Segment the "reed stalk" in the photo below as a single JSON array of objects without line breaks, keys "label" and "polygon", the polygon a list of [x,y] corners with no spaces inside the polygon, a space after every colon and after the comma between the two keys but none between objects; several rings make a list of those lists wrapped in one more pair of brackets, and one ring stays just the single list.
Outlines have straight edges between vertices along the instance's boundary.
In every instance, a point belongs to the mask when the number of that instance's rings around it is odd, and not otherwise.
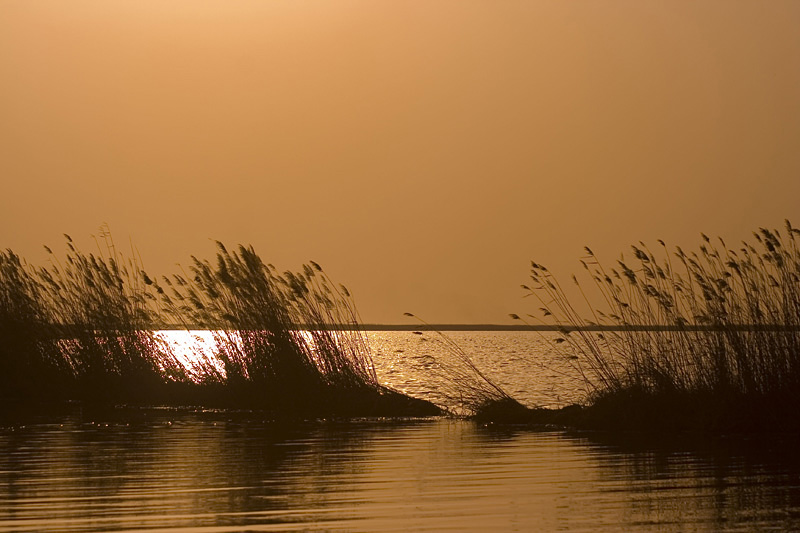
[{"label": "reed stalk", "polygon": [[252,247],[240,246],[232,252],[218,242],[215,262],[193,258],[189,271],[151,283],[160,296],[164,307],[175,322],[214,328],[217,359],[223,368],[222,372],[214,371],[215,365],[194,369],[201,378],[221,383],[234,402],[244,405],[268,407],[279,413],[307,414],[360,412],[368,415],[372,406],[382,413],[438,412],[428,402],[416,402],[380,384],[375,373],[370,350],[355,307],[347,289],[334,284],[318,264],[311,262],[299,272],[278,273],[274,266],[264,263]]},{"label": "reed stalk", "polygon": [[745,403],[779,409],[800,401],[800,249],[796,240],[800,232],[787,221],[784,231],[760,228],[751,242],[745,241],[735,248],[704,235],[697,251],[685,252],[680,246],[671,251],[662,240],[655,252],[643,242],[631,247],[632,257],[619,259],[614,267],[606,267],[588,246],[582,264],[591,281],[586,285],[573,276],[573,281],[590,309],[587,319],[547,267],[531,262],[531,284],[522,286],[528,296],[539,302],[540,314],[513,318],[558,326],[561,335],[544,337],[553,348],[572,361],[583,378],[593,401],[615,395],[655,398],[705,398],[722,405],[739,406]]}]

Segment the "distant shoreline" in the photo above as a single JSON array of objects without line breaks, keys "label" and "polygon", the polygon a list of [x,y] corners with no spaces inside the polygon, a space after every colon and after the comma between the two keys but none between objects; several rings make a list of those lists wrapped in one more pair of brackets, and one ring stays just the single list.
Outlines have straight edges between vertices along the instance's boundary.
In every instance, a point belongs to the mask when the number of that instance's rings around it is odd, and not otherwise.
[{"label": "distant shoreline", "polygon": [[[570,325],[512,325],[490,324],[419,324],[415,325],[395,324],[362,324],[360,329],[366,331],[551,331],[556,332],[571,331],[595,331],[599,332],[608,331],[723,331],[727,330],[740,331],[781,331],[800,330],[798,327],[790,327],[779,325],[744,325],[720,327],[711,325],[631,325],[627,326],[593,325],[584,326]],[[343,325],[336,325],[334,329],[349,329],[353,326]]]}]

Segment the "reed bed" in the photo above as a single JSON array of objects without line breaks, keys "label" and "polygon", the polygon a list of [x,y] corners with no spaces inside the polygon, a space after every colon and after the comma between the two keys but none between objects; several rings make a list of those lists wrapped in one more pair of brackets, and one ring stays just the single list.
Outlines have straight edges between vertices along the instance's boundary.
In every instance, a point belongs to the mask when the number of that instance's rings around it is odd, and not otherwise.
[{"label": "reed bed", "polygon": [[6,396],[20,395],[32,397],[83,399],[105,401],[129,401],[148,398],[164,382],[186,379],[181,367],[166,347],[157,338],[152,328],[155,318],[149,306],[138,260],[124,257],[117,249],[109,233],[105,231],[100,234],[97,253],[84,253],[76,247],[69,236],[65,234],[67,251],[63,261],[48,248],[50,265],[42,267],[27,266],[11,250],[0,256],[2,264],[0,326],[2,333],[2,364],[9,381],[19,384],[2,388]]},{"label": "reed bed", "polygon": [[217,243],[218,251],[215,263],[194,257],[190,272],[162,278],[162,284],[150,281],[159,294],[173,321],[186,324],[199,324],[213,328],[217,359],[221,362],[224,372],[216,372],[212,364],[193,369],[202,381],[222,381],[245,403],[277,405],[286,410],[317,402],[332,391],[384,391],[377,380],[365,336],[360,330],[357,314],[346,288],[335,286],[316,263],[307,264],[300,273],[278,273],[274,266],[265,264],[251,247],[240,246],[237,251],[230,251],[221,243]]},{"label": "reed bed", "polygon": [[[70,237],[66,236],[67,255],[61,259],[49,249],[49,266],[31,267],[10,250],[0,255],[0,395],[6,398],[49,400],[75,399],[109,403],[171,403],[266,409],[278,416],[428,415],[440,412],[431,403],[409,398],[378,383],[365,334],[347,288],[335,285],[315,262],[305,266],[301,272],[278,274],[273,266],[265,264],[250,246],[230,252],[220,243],[215,263],[194,258],[190,271],[157,280],[145,273],[134,249],[127,258],[118,249],[104,227],[97,241],[97,254],[78,250]],[[216,346],[214,357],[198,357],[188,366],[182,364],[156,332],[162,324],[182,323],[186,328],[206,327],[213,330]]]},{"label": "reed bed", "polygon": [[800,250],[796,239],[800,232],[787,221],[784,231],[761,229],[737,247],[728,247],[723,240],[703,236],[697,251],[671,250],[660,240],[655,252],[643,243],[632,246],[632,258],[621,258],[614,267],[606,267],[588,247],[581,262],[590,279],[588,284],[572,277],[587,313],[580,311],[554,275],[545,266],[531,262],[531,284],[522,286],[528,296],[539,302],[540,314],[513,318],[557,326],[561,335],[544,337],[565,357],[570,359],[585,380],[590,404],[602,425],[687,425],[728,428],[751,426],[798,426],[794,412],[800,398]]},{"label": "reed bed", "polygon": [[66,369],[61,357],[53,357],[54,340],[48,314],[40,299],[41,288],[22,259],[10,250],[0,252],[0,340],[0,397],[28,397],[38,394],[56,395],[65,385],[62,379]]}]

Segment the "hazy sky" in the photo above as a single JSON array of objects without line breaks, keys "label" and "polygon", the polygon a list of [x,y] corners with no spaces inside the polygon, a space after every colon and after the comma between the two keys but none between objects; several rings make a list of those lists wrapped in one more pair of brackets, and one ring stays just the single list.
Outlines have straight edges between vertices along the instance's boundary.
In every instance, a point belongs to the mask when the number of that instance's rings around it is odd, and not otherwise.
[{"label": "hazy sky", "polygon": [[171,273],[175,263],[215,253],[210,239],[254,244],[265,259],[286,270],[312,258],[353,291],[365,322],[405,322],[402,313],[410,310],[432,322],[508,322],[507,313],[533,311],[521,292],[531,258],[566,276],[578,270],[584,244],[611,260],[637,240],[694,246],[701,231],[738,241],[759,226],[779,226],[786,217],[800,224],[800,1],[668,1],[212,0],[1,0],[0,13],[0,247],[10,247],[33,262],[44,260],[43,243],[62,251],[62,232],[70,233],[88,249],[100,223],[108,222],[118,241],[134,240],[150,272]]}]

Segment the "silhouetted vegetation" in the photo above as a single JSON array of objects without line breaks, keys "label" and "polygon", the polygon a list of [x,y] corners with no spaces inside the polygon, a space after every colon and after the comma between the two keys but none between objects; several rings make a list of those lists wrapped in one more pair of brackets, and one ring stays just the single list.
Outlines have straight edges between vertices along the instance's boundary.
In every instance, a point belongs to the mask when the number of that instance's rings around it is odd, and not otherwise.
[{"label": "silhouetted vegetation", "polygon": [[50,264],[44,267],[31,267],[10,250],[0,254],[0,315],[2,395],[6,397],[44,400],[75,399],[94,401],[146,401],[161,391],[166,383],[187,380],[182,368],[151,328],[156,318],[148,304],[140,268],[135,259],[126,259],[116,248],[108,232],[103,232],[97,254],[86,254],[75,247],[70,237],[66,236],[67,253],[62,260],[48,248]]},{"label": "silhouetted vegetation", "polygon": [[[66,236],[67,253],[63,260],[50,251],[49,266],[31,267],[10,250],[0,256],[0,397],[22,400],[79,400],[109,403],[172,403],[267,409],[277,416],[435,415],[440,411],[428,402],[410,398],[378,384],[368,346],[349,294],[343,286],[336,287],[315,262],[301,272],[278,275],[273,266],[265,265],[252,248],[242,247],[231,253],[220,243],[215,265],[194,257],[190,275],[175,275],[158,283],[143,271],[134,251],[127,259],[104,230],[98,242],[98,253],[86,254],[76,248],[71,238]],[[157,325],[168,321],[213,327],[216,346],[214,357],[197,358],[189,367],[180,362],[156,333]],[[343,324],[353,326],[344,331],[338,327]]]},{"label": "silhouetted vegetation", "polygon": [[317,412],[373,414],[434,414],[438,412],[430,403],[412,400],[378,383],[365,335],[360,329],[358,315],[345,286],[335,286],[317,263],[306,264],[300,273],[279,274],[273,266],[265,264],[251,247],[240,246],[237,251],[229,252],[222,243],[218,243],[218,251],[215,264],[194,257],[189,274],[162,278],[163,285],[147,280],[156,289],[173,320],[183,323],[204,324],[215,328],[216,360],[222,368],[209,361],[192,370],[200,382],[224,385],[226,400],[236,406],[268,406],[280,414]]},{"label": "silhouetted vegetation", "polygon": [[[762,229],[754,235],[754,243],[744,242],[736,249],[703,235],[703,242],[695,253],[676,248],[672,254],[661,240],[658,255],[642,243],[632,247],[633,259],[620,259],[612,269],[603,265],[588,247],[582,262],[591,279],[592,292],[572,276],[589,312],[581,313],[551,272],[541,264],[531,263],[532,284],[522,286],[540,305],[541,321],[561,327],[561,335],[542,337],[573,363],[584,378],[589,396],[588,408],[574,413],[572,421],[585,426],[651,428],[681,427],[727,429],[799,427],[793,412],[800,400],[800,252],[796,229],[787,221],[785,231]],[[606,331],[591,331],[597,326],[610,326]]]},{"label": "silhouetted vegetation", "polygon": [[[105,403],[174,404],[266,409],[278,417],[436,415],[441,409],[386,388],[378,381],[360,320],[346,287],[334,284],[315,262],[304,266],[300,272],[279,272],[246,246],[230,251],[220,243],[214,261],[193,258],[188,271],[154,280],[144,272],[134,250],[125,258],[105,231],[94,254],[81,252],[67,235],[65,257],[50,253],[49,265],[34,268],[10,250],[0,253],[0,395],[6,400],[79,400]],[[551,347],[572,363],[586,385],[586,405],[553,410],[524,407],[480,370],[460,347],[439,331],[435,333],[450,355],[421,361],[421,371],[433,381],[443,407],[485,422],[558,424],[597,428],[800,429],[793,412],[800,399],[800,251],[796,229],[787,222],[785,231],[762,229],[735,249],[706,236],[696,252],[672,251],[660,240],[656,253],[642,243],[632,247],[633,258],[607,268],[588,247],[582,263],[591,281],[587,285],[572,277],[582,301],[579,307],[545,266],[531,263],[531,284],[522,286],[540,305],[540,316],[512,317],[557,329],[558,334],[541,333]],[[214,353],[183,364],[156,332],[165,323],[209,328],[214,336]]]},{"label": "silhouetted vegetation", "polygon": [[480,419],[494,419],[496,414],[506,420],[528,409],[521,404],[496,383],[477,366],[469,355],[454,341],[440,330],[411,313],[403,313],[407,316],[418,320],[424,330],[433,334],[435,340],[445,349],[436,357],[425,355],[420,358],[421,370],[435,385],[436,395],[442,400],[443,406],[454,414],[470,416]]},{"label": "silhouetted vegetation", "polygon": [[[26,397],[35,394],[54,394],[53,385],[62,385],[57,378],[65,373],[62,357],[53,358],[53,349],[52,327],[44,307],[41,303],[40,287],[20,257],[8,250],[0,253],[0,340],[0,394],[6,397]],[[46,383],[48,387],[40,388],[41,383]]]}]

